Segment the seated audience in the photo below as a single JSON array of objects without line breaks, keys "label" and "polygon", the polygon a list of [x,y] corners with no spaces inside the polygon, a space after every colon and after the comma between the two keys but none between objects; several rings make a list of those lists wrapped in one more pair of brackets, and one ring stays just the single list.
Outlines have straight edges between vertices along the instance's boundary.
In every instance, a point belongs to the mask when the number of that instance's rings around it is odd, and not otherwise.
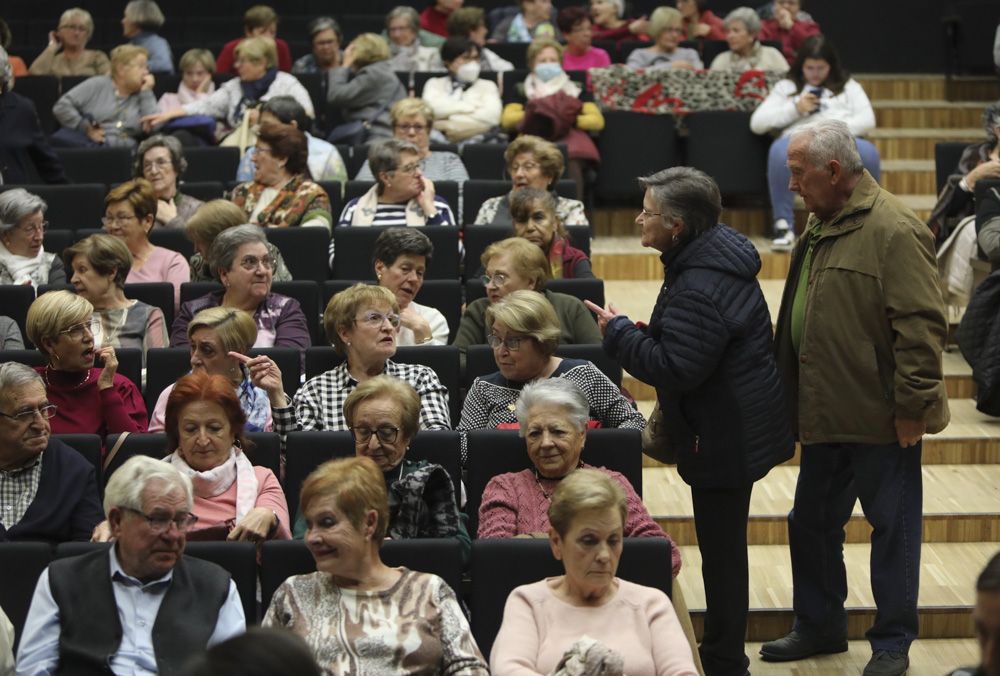
[{"label": "seated audience", "polygon": [[[564,170],[564,156],[556,145],[537,136],[521,135],[509,144],[504,154],[507,171],[512,181],[510,194],[487,199],[480,208],[474,222],[480,224],[506,225],[512,223],[510,211],[510,197],[519,190],[528,187],[553,191]],[[582,201],[556,196],[558,218],[565,225],[589,225]]]},{"label": "seated audience", "polygon": [[464,401],[458,430],[491,429],[516,422],[514,408],[524,384],[546,378],[565,378],[577,384],[589,402],[590,417],[602,427],[644,429],[645,419],[606,376],[589,361],[556,357],[561,327],[553,306],[543,295],[534,291],[523,290],[511,293],[504,299],[488,307],[485,312],[485,323],[489,328],[488,344],[492,347],[498,371],[475,379]]},{"label": "seated audience", "polygon": [[441,49],[441,58],[449,74],[443,77],[429,79],[424,86],[422,98],[433,110],[433,126],[452,143],[474,142],[499,127],[502,105],[500,93],[495,81],[481,77],[479,47],[466,38],[447,38]]},{"label": "seated audience", "polygon": [[706,7],[710,4],[709,0],[676,0],[677,9],[681,12],[684,31],[684,40],[725,40],[726,31],[723,21]]},{"label": "seated audience", "polygon": [[154,224],[158,208],[158,199],[152,184],[142,177],[120,184],[105,196],[106,214],[102,220],[105,232],[123,240],[132,256],[132,266],[125,283],[158,282],[170,282],[175,288],[175,306],[179,304],[181,284],[190,281],[190,269],[187,262],[180,253],[152,244],[149,239],[149,232]]},{"label": "seated audience", "polygon": [[44,250],[44,236],[49,224],[44,218],[48,205],[41,198],[21,188],[14,188],[0,194],[0,284],[30,285],[36,287],[46,284],[66,284],[66,271],[58,255]]},{"label": "seated audience", "polygon": [[94,309],[94,345],[102,347],[111,346],[117,348],[140,348],[145,356],[149,348],[159,348],[168,346],[167,329],[162,310],[137,300],[131,300],[125,297],[125,281],[131,268],[132,257],[124,243],[119,238],[103,234],[95,234],[77,242],[62,253],[66,268],[72,272],[71,281],[77,294],[91,303]]},{"label": "seated audience", "polygon": [[[460,157],[452,152],[440,150],[432,151],[430,147],[430,133],[435,124],[435,115],[431,103],[418,98],[405,98],[397,101],[390,110],[389,118],[394,138],[414,144],[418,148],[421,174],[432,181],[450,181],[463,182],[470,179],[467,170]],[[376,181],[367,158],[354,179],[363,181]]]},{"label": "seated audience", "polygon": [[611,65],[610,55],[603,49],[593,47],[592,21],[587,9],[577,6],[563,8],[558,14],[558,26],[566,41],[566,45],[562,60],[562,68],[567,71],[585,71],[591,68],[603,68]]},{"label": "seated audience", "polygon": [[428,5],[420,15],[420,25],[421,29],[439,36],[446,38],[450,36],[447,28],[448,18],[457,10],[462,8],[463,0],[429,0]]},{"label": "seated audience", "polygon": [[180,673],[186,661],[206,648],[245,631],[246,624],[240,595],[228,572],[214,563],[183,555],[187,533],[195,523],[191,480],[168,463],[145,456],[130,458],[109,478],[103,501],[114,543],[83,555],[55,560],[42,572],[37,583],[18,652],[18,670],[28,674],[67,673]]},{"label": "seated audience", "polygon": [[246,632],[215,645],[189,661],[183,672],[183,676],[284,676],[289,673],[298,676],[323,676],[308,646],[302,638],[284,629],[266,629],[259,627],[251,627]]},{"label": "seated audience", "polygon": [[374,266],[379,285],[388,289],[393,293],[400,308],[400,325],[397,335],[397,346],[426,345],[447,345],[450,329],[446,319],[438,309],[420,304],[414,300],[423,285],[425,271],[433,253],[433,244],[427,236],[418,230],[407,228],[390,228],[381,233],[376,240],[373,253]]},{"label": "seated audience", "polygon": [[513,70],[514,65],[486,47],[488,31],[484,11],[481,7],[461,7],[450,14],[447,21],[447,37],[466,37],[480,48],[480,62],[481,70],[491,72],[503,72]]},{"label": "seated audience", "polygon": [[[244,115],[249,115],[252,122],[255,118],[255,111],[251,110],[255,105],[278,96],[291,96],[299,102],[310,117],[314,116],[314,108],[308,92],[294,76],[277,70],[277,53],[272,37],[259,36],[242,40],[236,48],[237,64],[237,77],[228,80],[208,96],[186,103],[180,107],[147,116],[143,121],[153,127],[187,116],[208,116],[214,118],[219,126],[215,136],[221,139],[241,125]],[[174,131],[187,145],[203,145],[203,141],[191,138],[195,135],[186,130]],[[220,74],[229,71],[219,69]]]},{"label": "seated audience", "polygon": [[996,676],[1000,671],[1000,607],[1000,552],[993,555],[979,575],[976,582],[976,602],[973,613],[981,654],[980,666],[957,669],[949,673],[949,676]]},{"label": "seated audience", "polygon": [[307,322],[299,302],[293,298],[272,292],[274,261],[270,256],[264,232],[257,226],[247,224],[229,228],[218,234],[209,249],[207,259],[214,276],[221,282],[224,288],[182,304],[174,322],[171,333],[171,346],[178,347],[189,346],[188,326],[193,317],[203,309],[219,306],[243,310],[253,315],[258,331],[254,347],[290,347],[303,350],[311,345]]},{"label": "seated audience", "polygon": [[548,191],[527,187],[516,192],[511,199],[510,209],[513,221],[515,234],[538,246],[549,260],[552,279],[567,279],[594,278],[591,263],[584,252],[571,245],[568,234],[558,217],[556,200]]},{"label": "seated audience", "polygon": [[147,50],[149,59],[148,66],[151,73],[174,75],[174,68],[172,51],[168,42],[155,32],[165,23],[165,18],[160,8],[154,0],[131,0],[125,7],[122,23],[123,35],[132,45],[140,46]]},{"label": "seated audience", "polygon": [[43,541],[53,543],[88,539],[93,529],[103,518],[94,468],[86,458],[59,440],[50,436],[50,418],[56,414],[56,407],[49,402],[43,380],[34,369],[16,362],[0,363],[0,469],[0,491],[8,508],[0,512],[0,541]]},{"label": "seated audience", "polygon": [[330,106],[338,108],[345,125],[335,128],[328,139],[332,142],[354,143],[357,139],[349,138],[338,138],[337,134],[352,122],[361,122],[367,126],[367,136],[359,142],[372,141],[393,136],[388,112],[393,103],[406,96],[406,89],[397,77],[390,62],[390,49],[385,39],[373,33],[364,33],[355,38],[346,48],[341,66],[330,71],[327,102]]},{"label": "seated audience", "polygon": [[241,183],[233,190],[231,201],[244,210],[248,222],[264,227],[318,227],[331,228],[330,201],[325,190],[310,179],[308,142],[305,134],[295,126],[272,122],[261,126],[256,143],[254,157],[255,170],[252,182]]},{"label": "seated audience", "polygon": [[763,19],[760,39],[765,40],[777,41],[781,43],[781,50],[790,65],[794,62],[798,51],[809,37],[820,35],[821,31],[819,25],[809,17],[800,11],[801,0],[775,0],[773,17]]},{"label": "seated audience", "polygon": [[939,244],[945,240],[958,222],[976,213],[976,205],[973,199],[976,183],[981,179],[1000,179],[1000,148],[997,143],[1000,132],[1000,100],[987,104],[982,115],[982,122],[985,133],[984,141],[968,145],[963,152],[956,169],[948,178],[931,213],[928,224],[934,233]]},{"label": "seated audience", "polygon": [[444,70],[437,50],[430,46],[423,46],[418,38],[420,30],[420,18],[415,9],[408,6],[397,6],[386,15],[385,26],[391,55],[390,64],[393,70],[406,72]]},{"label": "seated audience", "polygon": [[[27,65],[21,57],[13,55],[8,55],[9,63],[13,77],[23,77],[29,75]],[[13,36],[6,21],[0,18],[0,48],[5,52],[10,49],[13,40]]]},{"label": "seated audience", "polygon": [[215,58],[209,50],[201,48],[196,48],[186,51],[181,57],[179,63],[182,79],[176,93],[169,92],[162,95],[157,104],[159,112],[167,112],[178,109],[184,105],[206,98],[215,91],[215,85],[212,77],[215,72]]},{"label": "seated audience", "polygon": [[33,61],[29,69],[30,75],[83,76],[108,75],[111,71],[111,64],[106,54],[98,50],[87,50],[86,46],[94,31],[94,23],[91,14],[78,6],[64,11],[60,17],[57,29],[48,33],[48,44],[38,57]]},{"label": "seated audience", "polygon": [[[301,487],[301,507],[308,529],[304,541],[316,560],[317,572],[288,578],[275,592],[261,626],[285,628],[306,639],[323,670],[332,673],[397,673],[488,674],[488,669],[472,635],[455,593],[443,580],[435,575],[384,565],[378,552],[387,532],[390,511],[383,473],[369,457],[337,459],[323,464],[308,477]],[[378,639],[358,618],[378,618]]]},{"label": "seated audience", "polygon": [[558,344],[601,343],[601,337],[593,318],[580,300],[570,295],[544,290],[544,286],[551,278],[551,264],[539,247],[520,237],[512,237],[492,244],[482,253],[481,262],[485,270],[483,279],[486,289],[486,297],[476,299],[468,304],[462,317],[454,344],[462,348],[472,344],[487,344],[493,328],[485,318],[488,309],[511,293],[522,290],[537,291],[547,298],[557,316]]},{"label": "seated audience", "polygon": [[656,70],[661,69],[688,70],[702,70],[703,64],[696,50],[678,45],[684,36],[683,17],[676,8],[660,6],[652,14],[649,21],[649,35],[654,42],[653,46],[632,50],[626,62],[627,66],[634,69]]},{"label": "seated audience", "polygon": [[[466,526],[466,517],[458,509],[453,480],[444,467],[422,460],[411,460],[406,458],[410,443],[419,431],[420,397],[410,385],[403,381],[387,375],[379,375],[358,385],[344,401],[344,415],[353,439],[357,456],[371,458],[382,472],[390,502],[386,537],[390,539],[435,538],[456,537],[463,546],[463,559],[467,562],[471,554],[471,541]],[[306,519],[300,510],[295,525],[295,537],[300,538],[306,534]]]},{"label": "seated audience", "polygon": [[[270,432],[274,426],[266,392],[252,384],[249,371],[241,361],[230,355],[231,351],[246,354],[255,344],[258,331],[253,317],[241,310],[222,307],[212,307],[198,312],[188,325],[187,331],[191,354],[191,372],[208,374],[227,378],[233,385],[245,418],[243,432]],[[159,396],[150,417],[149,432],[162,432],[165,428],[167,404],[176,383],[171,383]]]},{"label": "seated audience", "polygon": [[645,40],[649,31],[649,21],[645,15],[634,19],[623,18],[625,9],[625,0],[590,0],[590,11],[593,22],[592,33],[592,39],[599,40]]},{"label": "seated audience", "polygon": [[496,25],[491,34],[491,41],[506,43],[528,43],[541,38],[560,40],[561,36],[552,21],[553,10],[551,0],[515,0],[520,11],[505,18]]},{"label": "seated audience", "polygon": [[[246,224],[246,215],[240,207],[225,199],[215,199],[201,205],[185,226],[185,234],[194,246],[195,252],[189,260],[191,271],[191,281],[218,281],[217,275],[208,263],[208,253],[213,242],[221,232],[230,228]],[[265,246],[272,259],[272,281],[292,281],[292,276],[286,265],[279,249],[269,241]]]},{"label": "seated audience", "polygon": [[278,24],[278,17],[276,13],[271,7],[264,5],[255,5],[246,10],[243,17],[244,37],[235,39],[225,44],[216,61],[216,71],[221,74],[238,74],[239,69],[236,65],[236,61],[240,58],[240,53],[237,49],[245,39],[256,37],[267,37],[274,41],[276,54],[273,65],[282,71],[289,72],[292,66],[291,54],[286,41],[276,37]]},{"label": "seated audience", "polygon": [[174,137],[156,134],[141,142],[136,152],[134,174],[136,178],[144,178],[152,184],[158,200],[154,227],[183,228],[188,220],[203,203],[200,199],[181,193],[178,189],[178,181],[187,169],[188,163],[184,156],[181,142]]},{"label": "seated audience", "polygon": [[0,136],[0,181],[4,184],[26,184],[32,181],[31,166],[45,183],[68,183],[61,161],[52,149],[47,136],[42,129],[35,104],[32,100],[13,91],[15,79],[11,59],[4,48],[0,46],[0,128],[4,129],[4,134]]},{"label": "seated audience", "polygon": [[491,672],[503,675],[529,670],[533,673],[552,673],[565,660],[570,660],[586,673],[668,674],[674,676],[696,676],[699,672],[680,621],[668,596],[658,589],[645,587],[614,577],[623,548],[628,512],[626,496],[620,485],[605,474],[595,470],[585,469],[572,472],[555,490],[548,507],[549,537],[554,557],[562,561],[566,574],[515,588],[508,597],[501,626],[491,653]]},{"label": "seated audience", "polygon": [[275,363],[264,355],[244,360],[250,369],[254,384],[268,392],[276,431],[283,435],[297,430],[314,431],[341,431],[349,429],[342,407],[346,397],[361,383],[383,373],[406,382],[421,396],[420,429],[451,429],[447,390],[430,367],[414,364],[397,364],[390,359],[396,354],[396,332],[399,326],[399,307],[391,291],[383,287],[358,284],[333,296],[325,309],[323,320],[326,335],[344,361],[329,371],[307,380],[291,400],[284,392],[280,371]]},{"label": "seated audience", "polygon": [[[26,332],[29,339],[46,358],[47,365],[35,369],[42,375],[49,402],[57,407],[51,423],[52,430],[58,434],[96,434],[102,437],[121,432],[146,432],[148,417],[139,386],[117,372],[118,363],[114,347],[95,345],[93,307],[89,301],[68,291],[60,290],[41,295],[30,306],[26,321]],[[104,362],[100,368],[94,365],[98,357]]]},{"label": "seated audience", "polygon": [[[777,0],[771,0],[757,7],[755,11],[762,21],[773,18],[776,14],[779,3]],[[799,8],[795,15],[796,19],[802,21],[812,21],[813,19],[809,13],[801,10],[801,3],[799,3]]]},{"label": "seated audience", "polygon": [[[821,119],[836,119],[845,122],[856,137],[865,134],[874,128],[876,121],[873,108],[862,86],[842,68],[839,56],[833,44],[822,36],[813,36],[803,44],[786,78],[776,83],[763,103],[753,112],[750,122],[751,130],[758,134],[771,133],[779,136],[771,145],[768,158],[768,182],[774,222],[772,247],[778,250],[790,250],[794,244],[794,195],[789,186],[791,173],[786,164],[788,146],[791,133],[806,123]],[[856,138],[857,146],[865,167],[877,182],[880,176],[880,160],[878,151],[874,144],[864,139]]]},{"label": "seated audience", "polygon": [[0,350],[20,350],[25,348],[20,328],[15,320],[5,315],[0,315]]},{"label": "seated audience", "polygon": [[[263,103],[260,108],[259,121],[260,128],[270,125],[291,125],[303,132],[306,138],[308,155],[307,163],[311,180],[315,182],[346,182],[348,179],[346,166],[336,146],[312,135],[309,130],[313,127],[313,120],[306,113],[305,109],[292,96],[277,96]],[[255,159],[256,148],[250,146],[244,154],[238,167],[236,181],[252,181],[256,170]]]},{"label": "seated audience", "polygon": [[759,70],[786,73],[788,69],[788,63],[783,54],[773,47],[762,45],[759,41],[761,22],[755,11],[748,7],[740,7],[731,11],[725,18],[726,38],[729,50],[718,55],[711,63],[710,70],[715,71],[742,73],[748,70]]},{"label": "seated audience", "polygon": [[51,138],[54,145],[73,147],[135,147],[138,139],[144,132],[143,119],[156,112],[156,101],[152,91],[153,80],[148,71],[146,49],[131,45],[120,45],[111,51],[111,74],[90,77],[63,94],[53,107],[53,114],[61,127]]},{"label": "seated audience", "polygon": [[[287,503],[279,481],[271,469],[252,465],[244,452],[249,443],[244,434],[246,417],[229,377],[198,372],[179,378],[167,399],[165,413],[165,429],[169,454],[163,459],[192,481],[195,500],[190,512],[197,519],[188,532],[193,539],[261,542],[271,539],[289,539],[291,535]],[[105,523],[94,534],[95,541],[106,541],[111,535]]]},{"label": "seated audience", "polygon": [[333,17],[327,16],[322,16],[314,19],[309,23],[307,30],[312,51],[296,60],[293,65],[291,71],[294,75],[320,73],[324,73],[340,66],[342,58],[340,46],[342,42],[342,33],[339,25]]}]

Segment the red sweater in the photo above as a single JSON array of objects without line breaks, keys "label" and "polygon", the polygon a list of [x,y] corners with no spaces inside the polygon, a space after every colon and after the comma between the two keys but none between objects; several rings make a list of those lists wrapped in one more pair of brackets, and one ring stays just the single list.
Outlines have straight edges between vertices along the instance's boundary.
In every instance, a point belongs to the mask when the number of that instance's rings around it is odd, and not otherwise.
[{"label": "red sweater", "polygon": [[[227,43],[217,58],[216,65],[216,72],[222,74],[237,74],[235,67],[235,47],[245,38],[238,38]],[[278,57],[278,69],[285,72],[290,72],[292,67],[292,61],[290,51],[287,42],[279,38],[275,39]]]},{"label": "red sweater", "polygon": [[55,434],[96,434],[102,437],[121,432],[146,432],[148,416],[140,391],[132,381],[120,374],[115,374],[112,387],[102,390],[98,389],[98,381],[102,368],[92,368],[83,384],[78,386],[82,377],[80,373],[48,370],[44,367],[35,368],[47,381],[47,394],[49,402],[57,406],[56,416],[51,419],[51,431]]},{"label": "red sweater", "polygon": [[424,9],[420,16],[420,27],[425,30],[446,38],[449,36],[447,29],[447,20],[449,15],[441,12],[432,6]]},{"label": "red sweater", "polygon": [[794,61],[796,53],[807,38],[821,33],[820,28],[817,23],[810,21],[795,21],[790,30],[783,30],[774,18],[762,21],[762,27],[759,36],[759,40],[773,40],[781,43],[781,51],[790,64]]},{"label": "red sweater", "polygon": [[[705,10],[698,19],[690,21],[684,21],[684,27],[686,39],[691,40],[699,39],[714,40],[725,40],[726,36],[726,32],[724,21],[709,10]],[[710,31],[704,36],[698,36],[694,34],[694,30],[699,22],[706,24],[710,27]]]}]

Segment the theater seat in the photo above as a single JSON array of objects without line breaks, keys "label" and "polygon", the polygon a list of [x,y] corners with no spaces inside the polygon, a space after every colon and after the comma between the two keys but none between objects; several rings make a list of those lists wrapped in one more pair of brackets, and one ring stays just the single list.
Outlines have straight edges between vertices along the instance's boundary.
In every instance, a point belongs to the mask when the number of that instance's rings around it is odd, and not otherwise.
[{"label": "theater seat", "polygon": [[104,197],[108,188],[102,183],[79,183],[70,185],[46,185],[42,184],[20,185],[0,185],[0,192],[14,188],[22,188],[42,198],[48,206],[45,215],[51,229],[68,230],[74,231],[101,227],[101,219],[105,212]]},{"label": "theater seat", "polygon": [[[142,351],[138,348],[116,348],[116,354],[119,364],[117,373],[122,375],[132,381],[141,392],[142,388],[141,374],[142,370]],[[38,350],[30,349],[24,350],[6,350],[0,351],[0,363],[7,361],[16,361],[34,367],[46,366],[47,362],[47,357]]]},{"label": "theater seat", "polygon": [[14,542],[2,541],[0,545],[0,568],[3,572],[3,584],[0,584],[0,606],[13,624],[15,632],[13,649],[16,653],[38,579],[43,570],[48,566],[52,557],[52,547],[46,542]]},{"label": "theater seat", "polygon": [[103,499],[103,490],[104,486],[102,462],[103,458],[103,440],[98,434],[53,434],[52,437],[61,441],[81,454],[95,469],[95,476],[100,498]]},{"label": "theater seat", "polygon": [[[361,227],[339,226],[334,228],[333,237],[337,254],[334,259],[332,279],[369,279],[373,277],[373,262],[371,256],[377,238],[386,227]],[[460,231],[459,227],[427,226],[420,230],[430,239],[434,246],[434,255],[428,265],[424,279],[457,279],[459,272],[459,241]]]},{"label": "theater seat", "polygon": [[26,333],[26,315],[35,298],[35,290],[32,286],[18,285],[0,285],[0,314],[6,315],[17,323],[26,346],[32,347]]},{"label": "theater seat", "polygon": [[635,177],[651,174],[680,163],[675,130],[676,124],[672,115],[651,115],[630,111],[611,110],[604,113],[606,125],[598,140],[601,161],[595,188],[597,196],[604,202],[637,204],[642,194]]},{"label": "theater seat", "polygon": [[735,198],[755,198],[759,203],[767,200],[767,158],[771,137],[754,134],[749,127],[750,113],[738,111],[696,111],[687,116],[685,122],[689,132],[686,148],[686,164],[710,175],[716,182],[727,206]]},{"label": "theater seat", "polygon": [[216,181],[224,183],[235,179],[240,159],[239,151],[237,147],[206,146],[202,147],[186,147],[183,152],[188,163],[188,167],[183,177],[187,181]]},{"label": "theater seat", "polygon": [[67,176],[72,183],[101,183],[112,185],[132,179],[132,149],[125,147],[100,147],[98,148],[53,148],[63,164]]},{"label": "theater seat", "polygon": [[160,309],[164,316],[165,324],[168,335],[174,319],[174,286],[168,282],[151,282],[147,283],[125,283],[124,293],[126,298],[139,301]]},{"label": "theater seat", "polygon": [[294,280],[312,281],[321,284],[329,277],[328,255],[330,232],[324,227],[292,227],[290,228],[268,228],[265,233],[268,241],[276,246],[281,252]]}]

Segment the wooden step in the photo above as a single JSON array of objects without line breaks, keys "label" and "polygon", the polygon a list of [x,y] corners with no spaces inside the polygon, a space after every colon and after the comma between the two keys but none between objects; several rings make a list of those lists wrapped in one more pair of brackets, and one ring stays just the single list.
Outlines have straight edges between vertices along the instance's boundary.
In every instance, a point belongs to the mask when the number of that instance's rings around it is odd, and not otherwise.
[{"label": "wooden step", "polygon": [[901,159],[921,159],[925,160],[934,158],[934,147],[936,143],[946,141],[958,141],[970,143],[982,140],[984,134],[982,128],[916,128],[877,128],[865,135],[876,145],[883,161]]},{"label": "wooden step", "polygon": [[[1000,542],[1000,465],[927,465],[923,469],[923,542]],[[751,500],[747,542],[756,545],[788,544],[787,516],[792,507],[798,474],[797,466],[778,466],[755,485]],[[675,467],[644,468],[643,475],[643,501],[651,515],[679,545],[697,545],[690,489],[680,477]],[[870,541],[871,528],[864,517],[861,505],[857,503],[852,517],[845,528],[847,543],[865,543]]]},{"label": "wooden step", "polygon": [[[839,654],[821,656],[793,662],[783,663],[765,662],[759,657],[760,642],[746,643],[746,653],[750,660],[749,671],[756,676],[841,676],[845,674],[860,674],[871,657],[871,645],[866,639],[848,642],[848,652]],[[980,649],[976,639],[919,639],[910,646],[908,676],[943,676],[960,667],[980,664]]]},{"label": "wooden step", "polygon": [[897,160],[884,160],[881,165],[881,186],[890,192],[897,195],[921,195],[934,194],[936,190],[936,182],[935,169],[933,160]]},{"label": "wooden step", "polygon": [[984,103],[977,101],[949,102],[941,100],[888,100],[872,100],[878,128],[968,128],[980,126]]},{"label": "wooden step", "polygon": [[[591,260],[595,276],[609,282],[627,282],[634,281],[642,283],[653,282],[662,283],[663,275],[663,267],[656,250],[641,247],[637,235],[629,236],[606,236],[595,238],[592,242]],[[771,251],[769,238],[761,236],[754,236],[750,238],[757,247],[763,265],[758,275],[758,279],[785,279],[790,263],[790,253]]]},{"label": "wooden step", "polygon": [[993,101],[1000,97],[1000,82],[995,77],[975,76],[953,77],[950,81],[940,74],[855,74],[855,78],[864,88],[870,99],[904,101],[917,100],[952,101]]},{"label": "wooden step", "polygon": [[[996,543],[926,543],[922,546],[919,596],[920,636],[926,638],[969,638],[975,635],[971,613],[975,600],[975,580],[987,561],[997,552]],[[750,615],[748,626],[748,641],[768,641],[784,636],[791,628],[793,618],[791,569],[787,545],[751,545],[748,549],[750,568]],[[870,585],[870,546],[866,544],[845,544],[844,552],[848,581],[848,639],[861,639],[874,620],[875,608]],[[691,613],[696,635],[701,635],[705,602],[700,553],[696,546],[681,546],[683,565],[678,580]]]}]

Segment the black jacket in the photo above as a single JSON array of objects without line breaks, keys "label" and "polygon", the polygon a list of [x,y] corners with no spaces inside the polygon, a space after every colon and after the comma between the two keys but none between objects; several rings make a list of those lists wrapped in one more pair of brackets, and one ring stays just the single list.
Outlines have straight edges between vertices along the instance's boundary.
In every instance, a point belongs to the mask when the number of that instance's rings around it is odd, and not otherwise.
[{"label": "black jacket", "polygon": [[656,387],[666,429],[678,453],[678,469],[683,479],[692,486],[728,488],[743,486],[764,476],[775,465],[791,457],[795,447],[772,349],[771,317],[756,277],[762,263],[751,241],[725,225],[718,225],[678,250],[662,255],[666,276],[647,328],[639,328],[625,317],[614,318],[605,329],[604,347],[631,375]]},{"label": "black jacket", "polygon": [[0,96],[0,184],[23,184],[32,182],[29,166],[33,162],[39,176],[47,183],[68,183],[61,162],[49,144],[42,130],[34,103],[29,99],[14,92],[8,92]]}]

